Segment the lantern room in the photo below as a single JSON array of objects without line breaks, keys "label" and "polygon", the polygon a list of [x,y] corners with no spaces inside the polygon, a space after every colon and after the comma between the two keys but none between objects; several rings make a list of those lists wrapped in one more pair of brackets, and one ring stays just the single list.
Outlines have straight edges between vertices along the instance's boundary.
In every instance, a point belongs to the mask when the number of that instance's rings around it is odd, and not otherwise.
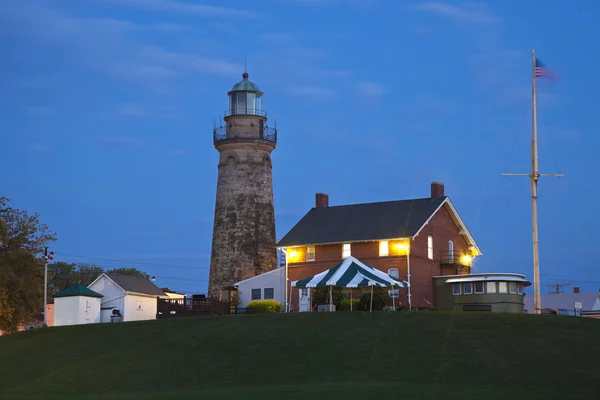
[{"label": "lantern room", "polygon": [[235,84],[228,94],[230,98],[229,115],[252,115],[265,116],[265,114],[262,110],[262,93],[256,84],[248,80],[249,75],[245,71],[242,76],[243,80]]}]

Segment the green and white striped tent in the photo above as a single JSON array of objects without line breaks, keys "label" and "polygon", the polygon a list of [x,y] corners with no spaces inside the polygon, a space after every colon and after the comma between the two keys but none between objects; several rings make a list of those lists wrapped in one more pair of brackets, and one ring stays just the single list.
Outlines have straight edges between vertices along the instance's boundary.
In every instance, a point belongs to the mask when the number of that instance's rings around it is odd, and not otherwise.
[{"label": "green and white striped tent", "polygon": [[350,256],[337,265],[330,269],[308,278],[291,282],[292,287],[301,288],[313,288],[331,286],[329,287],[337,286],[346,288],[375,287],[408,287],[409,283],[405,281],[393,278],[387,274],[377,269],[363,263],[354,257]]}]

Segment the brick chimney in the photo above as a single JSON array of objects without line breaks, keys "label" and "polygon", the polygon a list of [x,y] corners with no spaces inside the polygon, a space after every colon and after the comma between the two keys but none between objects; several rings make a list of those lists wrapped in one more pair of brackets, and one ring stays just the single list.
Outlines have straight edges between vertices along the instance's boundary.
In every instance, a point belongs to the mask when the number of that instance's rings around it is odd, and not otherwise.
[{"label": "brick chimney", "polygon": [[576,294],[580,293],[580,290],[578,286],[574,286],[573,289],[573,293]]},{"label": "brick chimney", "polygon": [[443,197],[445,196],[444,191],[444,184],[440,182],[432,182],[431,185],[431,198]]},{"label": "brick chimney", "polygon": [[327,207],[329,206],[328,195],[323,193],[316,193],[316,208],[320,208]]}]

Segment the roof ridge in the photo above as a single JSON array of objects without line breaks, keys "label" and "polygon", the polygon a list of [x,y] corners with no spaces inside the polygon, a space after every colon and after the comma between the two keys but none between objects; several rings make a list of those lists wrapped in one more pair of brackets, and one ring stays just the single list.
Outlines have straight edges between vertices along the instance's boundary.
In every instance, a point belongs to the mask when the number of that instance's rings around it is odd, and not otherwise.
[{"label": "roof ridge", "polygon": [[385,201],[369,202],[349,204],[337,205],[333,206],[321,207],[312,207],[312,209],[329,209],[334,208],[349,207],[363,205],[385,204],[386,203],[395,203],[409,201],[428,200],[441,199],[445,199],[449,196],[444,196],[442,197],[429,197],[417,198],[398,200],[389,200]]}]

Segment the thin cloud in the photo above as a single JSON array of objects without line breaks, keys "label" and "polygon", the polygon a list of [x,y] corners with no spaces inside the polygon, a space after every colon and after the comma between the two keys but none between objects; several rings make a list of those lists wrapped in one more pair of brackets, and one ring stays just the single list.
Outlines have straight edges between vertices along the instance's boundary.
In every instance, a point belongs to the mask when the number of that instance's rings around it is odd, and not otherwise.
[{"label": "thin cloud", "polygon": [[416,10],[424,11],[438,15],[454,21],[484,24],[496,23],[501,21],[501,19],[493,15],[483,7],[483,5],[471,3],[463,3],[463,5],[455,5],[439,2],[424,2],[410,7]]},{"label": "thin cloud", "polygon": [[318,86],[294,86],[289,89],[290,93],[294,95],[308,96],[312,96],[313,98],[326,97],[331,97],[333,94],[333,90],[324,87]]},{"label": "thin cloud", "polygon": [[260,16],[257,12],[217,6],[203,5],[175,1],[157,0],[103,0],[104,3],[109,3],[149,10],[149,11],[166,12],[207,17],[230,17],[253,18]]},{"label": "thin cloud", "polygon": [[120,147],[138,148],[143,146],[147,143],[142,139],[138,138],[129,136],[113,136],[105,139],[106,143]]},{"label": "thin cloud", "polygon": [[366,81],[357,83],[357,88],[360,94],[371,97],[380,97],[384,95],[387,91],[383,85],[376,82]]}]

